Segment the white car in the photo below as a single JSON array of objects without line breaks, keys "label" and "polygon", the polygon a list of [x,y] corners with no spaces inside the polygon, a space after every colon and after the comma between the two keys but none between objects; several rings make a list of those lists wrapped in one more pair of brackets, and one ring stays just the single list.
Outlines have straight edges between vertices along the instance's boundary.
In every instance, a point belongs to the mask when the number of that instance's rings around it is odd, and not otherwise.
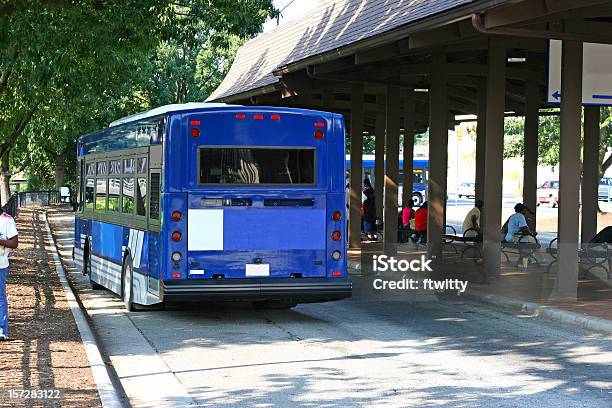
[{"label": "white car", "polygon": [[464,182],[458,187],[457,192],[459,198],[463,197],[470,198],[475,198],[475,183],[473,182]]}]

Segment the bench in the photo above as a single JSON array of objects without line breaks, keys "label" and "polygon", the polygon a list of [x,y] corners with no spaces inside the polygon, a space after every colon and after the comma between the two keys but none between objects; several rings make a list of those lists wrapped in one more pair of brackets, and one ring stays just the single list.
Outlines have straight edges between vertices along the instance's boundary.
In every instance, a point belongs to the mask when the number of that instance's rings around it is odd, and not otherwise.
[{"label": "bench", "polygon": [[[505,257],[507,262],[512,263],[510,259],[509,255],[518,255],[519,259],[519,263],[523,259],[527,259],[530,263],[534,263],[538,266],[541,266],[541,262],[534,255],[537,250],[542,247],[536,237],[530,234],[521,234],[518,242],[511,242],[502,240],[501,245],[501,252]],[[529,237],[533,238],[537,242],[529,242]]]},{"label": "bench", "polygon": [[[469,228],[461,235],[457,235],[453,226],[448,226],[445,228],[450,229],[455,233],[451,234],[445,234],[445,244],[450,245],[455,249],[455,253],[458,253],[458,248],[463,248],[461,251],[461,258],[465,258],[468,252],[474,252],[474,256],[470,257],[473,259],[478,259],[482,258],[481,243],[482,242],[481,237],[475,228]],[[471,232],[475,232],[477,236],[471,236]]]},{"label": "bench", "polygon": [[[612,248],[606,243],[586,243],[581,245],[578,251],[579,265],[587,268],[582,277],[592,269],[598,267],[600,267],[605,270],[609,280],[612,279]],[[557,263],[558,259],[558,250],[557,246],[558,238],[556,238],[551,241],[546,250],[546,252],[552,256],[553,260],[549,265],[546,271],[549,274],[553,265]]]}]

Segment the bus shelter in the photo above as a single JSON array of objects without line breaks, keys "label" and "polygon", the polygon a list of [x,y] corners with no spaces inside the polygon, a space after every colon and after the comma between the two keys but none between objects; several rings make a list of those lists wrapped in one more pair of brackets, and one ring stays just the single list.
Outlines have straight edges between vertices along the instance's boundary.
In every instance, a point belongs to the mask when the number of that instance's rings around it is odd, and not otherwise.
[{"label": "bus shelter", "polygon": [[[418,0],[389,2],[382,0],[322,0],[310,15],[255,38],[241,47],[226,78],[208,99],[212,101],[252,105],[274,105],[320,109],[344,114],[350,131],[350,210],[349,241],[352,248],[360,247],[361,170],[364,131],[376,134],[376,187],[379,208],[383,208],[385,251],[394,252],[397,239],[397,223],[400,134],[404,134],[404,202],[411,192],[414,135],[427,129],[429,133],[428,228],[427,256],[439,261],[443,259],[447,181],[448,130],[454,128],[460,115],[475,115],[477,119],[476,162],[476,196],[486,202],[481,221],[484,232],[483,262],[489,274],[499,273],[501,260],[500,234],[502,198],[504,119],[507,115],[525,116],[523,201],[529,208],[536,208],[539,115],[548,114],[541,109],[560,106],[560,181],[558,226],[559,258],[555,289],[560,295],[575,296],[577,291],[579,236],[585,241],[596,234],[600,111],[597,105],[586,105],[583,124],[583,52],[585,43],[612,44],[612,2],[599,0]],[[550,40],[560,40],[560,87],[554,91],[548,88]]]}]

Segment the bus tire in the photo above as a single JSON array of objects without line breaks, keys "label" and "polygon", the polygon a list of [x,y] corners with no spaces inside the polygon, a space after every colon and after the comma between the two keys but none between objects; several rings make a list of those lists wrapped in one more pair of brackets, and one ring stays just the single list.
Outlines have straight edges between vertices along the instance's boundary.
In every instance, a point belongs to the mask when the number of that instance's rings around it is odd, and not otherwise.
[{"label": "bus tire", "polygon": [[423,203],[423,196],[421,193],[415,192],[417,193],[413,193],[412,197],[413,205],[414,206],[421,206]]},{"label": "bus tire", "polygon": [[125,308],[128,312],[132,312],[137,310],[133,301],[133,290],[132,292],[133,284],[132,286],[133,278],[133,268],[130,254],[126,255],[123,263],[121,279],[122,284],[121,287],[121,293]]},{"label": "bus tire", "polygon": [[89,281],[91,290],[101,290],[105,288],[92,280],[91,271],[91,263],[90,248],[89,241],[86,241],[83,253],[83,275],[89,275]]}]

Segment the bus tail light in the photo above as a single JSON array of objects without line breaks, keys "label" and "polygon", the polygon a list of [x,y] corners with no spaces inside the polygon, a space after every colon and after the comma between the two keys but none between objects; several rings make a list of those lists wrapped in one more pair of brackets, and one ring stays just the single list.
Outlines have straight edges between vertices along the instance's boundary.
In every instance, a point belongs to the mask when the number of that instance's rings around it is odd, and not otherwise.
[{"label": "bus tail light", "polygon": [[181,278],[181,274],[179,273],[174,273],[173,275],[172,273],[172,278]]},{"label": "bus tail light", "polygon": [[341,272],[339,271],[333,271],[332,274],[333,277],[337,277],[341,276]]},{"label": "bus tail light", "polygon": [[254,116],[253,114],[253,119],[256,120],[262,120],[264,119],[264,115],[260,114],[255,114]]},{"label": "bus tail light", "polygon": [[339,211],[335,211],[332,213],[332,217],[333,221],[340,221],[342,217],[341,212]]},{"label": "bus tail light", "polygon": [[322,140],[324,137],[324,132],[320,130],[316,130],[314,133],[315,138],[318,140]]},{"label": "bus tail light", "polygon": [[325,127],[325,123],[323,122],[316,122],[315,121],[314,126],[319,128],[323,128]]},{"label": "bus tail light", "polygon": [[181,220],[182,216],[182,215],[180,211],[173,211],[171,216],[172,220],[177,222]]},{"label": "bus tail light", "polygon": [[180,252],[177,251],[172,253],[171,257],[174,262],[179,262],[182,258],[182,256]]},{"label": "bus tail light", "polygon": [[241,114],[239,113],[235,115],[235,118],[238,119],[245,119],[246,117],[246,115],[245,114]]},{"label": "bus tail light", "polygon": [[334,231],[332,234],[332,239],[335,241],[339,241],[341,238],[341,232],[339,231]]},{"label": "bus tail light", "polygon": [[281,116],[277,114],[274,114],[270,116],[270,119],[273,120],[280,120]]},{"label": "bus tail light", "polygon": [[337,251],[333,251],[331,255],[332,260],[337,261],[341,259],[342,255],[342,253],[340,251],[336,250]]},{"label": "bus tail light", "polygon": [[192,120],[191,122],[190,120],[190,125],[193,126],[200,126],[201,123],[200,120]]},{"label": "bus tail light", "polygon": [[182,234],[178,231],[174,231],[171,236],[173,241],[180,241],[182,236]]},{"label": "bus tail light", "polygon": [[200,136],[200,132],[199,128],[192,128],[191,131],[191,136],[195,138]]}]

